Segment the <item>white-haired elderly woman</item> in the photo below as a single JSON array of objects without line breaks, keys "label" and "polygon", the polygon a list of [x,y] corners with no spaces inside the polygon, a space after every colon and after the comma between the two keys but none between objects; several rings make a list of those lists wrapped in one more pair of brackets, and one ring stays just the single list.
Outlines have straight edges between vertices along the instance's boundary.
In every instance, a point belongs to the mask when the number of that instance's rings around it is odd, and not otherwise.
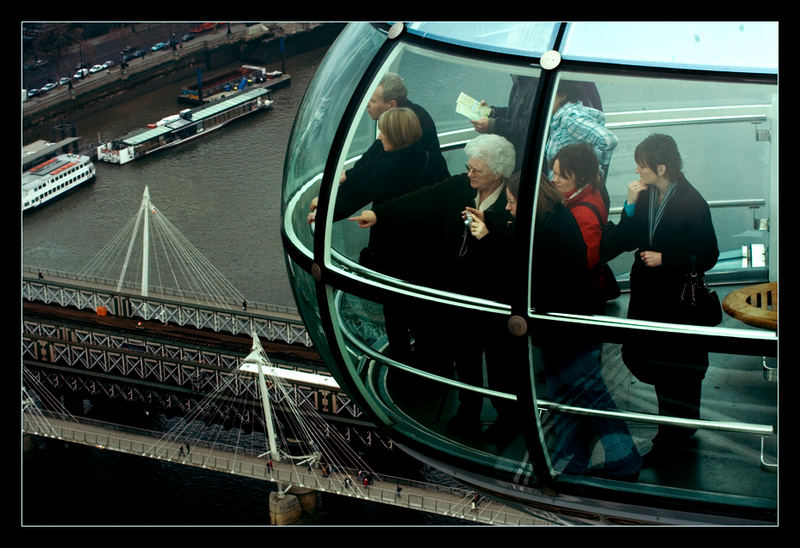
[{"label": "white-haired elderly woman", "polygon": [[[464,148],[467,157],[466,172],[452,176],[436,184],[385,202],[352,218],[363,228],[384,224],[404,227],[419,245],[419,253],[414,257],[427,267],[427,276],[423,282],[438,288],[484,298],[504,300],[503,268],[499,265],[506,264],[508,240],[504,238],[482,238],[469,219],[474,216],[490,227],[493,235],[509,226],[513,220],[506,208],[505,182],[512,174],[515,164],[515,149],[508,140],[496,134],[483,134],[470,141]],[[457,352],[448,356],[439,356],[431,366],[437,369],[436,373],[448,374],[454,361],[460,381],[481,386],[481,355],[485,354],[490,361],[490,354],[501,349],[490,348],[496,339],[494,326],[489,326],[490,317],[474,313],[475,317],[466,318],[464,311],[460,311],[452,319],[457,320],[455,340],[444,341],[443,322],[450,321],[445,310],[437,310],[429,315],[435,323],[439,348],[449,347]],[[453,430],[466,434],[478,434],[480,426],[481,396],[462,391],[458,413],[450,425]]]}]

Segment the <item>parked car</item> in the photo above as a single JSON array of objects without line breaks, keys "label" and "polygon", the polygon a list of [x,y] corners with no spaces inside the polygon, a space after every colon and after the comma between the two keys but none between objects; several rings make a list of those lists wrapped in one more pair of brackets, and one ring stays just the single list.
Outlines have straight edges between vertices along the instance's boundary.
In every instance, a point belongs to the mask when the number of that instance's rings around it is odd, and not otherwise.
[{"label": "parked car", "polygon": [[113,61],[109,60],[105,62],[102,65],[104,69],[108,69],[113,67],[117,64]]},{"label": "parked car", "polygon": [[37,88],[32,88],[28,90],[27,94],[29,98],[31,98],[37,96],[41,94],[41,90]]},{"label": "parked car", "polygon": [[157,43],[150,48],[153,52],[168,48],[168,44],[164,42],[159,42]]},{"label": "parked car", "polygon": [[80,68],[73,76],[74,79],[81,79],[88,75],[89,71],[85,68]]},{"label": "parked car", "polygon": [[50,82],[46,83],[41,89],[43,93],[51,90],[56,88],[58,86],[54,83]]},{"label": "parked car", "polygon": [[132,53],[126,54],[123,58],[123,62],[127,62],[133,59],[144,57],[146,53],[144,50],[138,49],[140,50],[136,50]]},{"label": "parked car", "polygon": [[99,64],[97,64],[93,66],[89,69],[90,74],[91,73],[96,73],[101,71],[104,70],[104,66]]},{"label": "parked car", "polygon": [[66,85],[70,82],[70,78],[68,77],[61,77],[58,82],[58,85]]},{"label": "parked car", "polygon": [[194,39],[195,38],[195,34],[191,33],[188,33],[183,36],[181,40],[183,42],[187,42]]}]

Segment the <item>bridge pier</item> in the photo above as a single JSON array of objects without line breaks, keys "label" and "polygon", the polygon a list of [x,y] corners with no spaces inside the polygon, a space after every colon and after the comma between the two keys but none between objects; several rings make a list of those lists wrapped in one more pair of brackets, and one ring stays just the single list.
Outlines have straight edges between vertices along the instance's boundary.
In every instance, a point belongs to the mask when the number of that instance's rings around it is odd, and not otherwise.
[{"label": "bridge pier", "polygon": [[290,525],[298,522],[305,513],[311,513],[315,512],[318,504],[319,493],[312,489],[297,487],[291,487],[287,493],[283,494],[279,491],[271,491],[269,501],[270,520],[272,525]]}]

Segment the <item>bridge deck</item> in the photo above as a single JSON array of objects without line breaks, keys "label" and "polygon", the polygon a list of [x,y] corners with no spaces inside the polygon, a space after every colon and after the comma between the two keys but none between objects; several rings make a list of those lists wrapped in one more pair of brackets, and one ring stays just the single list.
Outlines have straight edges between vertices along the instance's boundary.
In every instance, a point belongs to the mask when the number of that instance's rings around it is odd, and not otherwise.
[{"label": "bridge deck", "polygon": [[[91,279],[64,272],[48,270],[35,270],[29,267],[23,267],[23,277],[33,281],[38,281],[69,286],[77,286],[98,291],[117,293],[116,287],[109,282],[99,279]],[[254,315],[295,323],[302,323],[302,318],[294,308],[248,301],[246,311]],[[183,303],[199,307],[208,307],[210,302],[187,294],[175,294],[161,293],[156,290],[150,289],[148,297],[154,299],[177,300]],[[137,296],[138,292],[126,286],[124,290],[125,294]],[[238,302],[225,303],[233,309],[239,309],[242,303]],[[215,302],[215,306],[222,306],[219,302]]]},{"label": "bridge deck", "polygon": [[[117,429],[111,425],[79,423],[75,421],[26,412],[23,416],[23,431],[27,434],[35,435],[192,466],[235,474],[255,479],[273,482],[281,486],[301,487],[437,514],[485,524],[502,525],[551,525],[551,523],[522,512],[493,500],[483,499],[474,510],[471,506],[472,491],[464,490],[384,476],[376,478],[369,487],[357,484],[357,471],[339,468],[324,478],[320,469],[274,461],[270,470],[264,458],[230,447],[209,447],[193,440],[169,441],[156,437],[159,433],[136,432],[129,428]],[[183,448],[185,443],[192,443],[187,453]],[[350,480],[349,487],[344,483],[347,476]],[[398,494],[397,486],[402,488]]]}]

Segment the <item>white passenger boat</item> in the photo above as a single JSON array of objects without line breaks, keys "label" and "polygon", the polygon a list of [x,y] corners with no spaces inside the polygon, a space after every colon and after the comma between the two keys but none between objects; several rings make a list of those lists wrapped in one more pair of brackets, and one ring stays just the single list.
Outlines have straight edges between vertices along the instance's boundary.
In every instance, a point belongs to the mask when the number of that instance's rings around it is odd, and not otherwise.
[{"label": "white passenger boat", "polygon": [[243,116],[262,110],[268,109],[273,103],[270,90],[262,88],[250,88],[230,95],[226,98],[191,109],[185,109],[178,114],[167,117],[122,137],[100,145],[97,149],[98,159],[111,163],[124,164],[147,154],[188,141],[222,127],[228,123]]},{"label": "white passenger boat", "polygon": [[23,211],[38,207],[72,190],[85,183],[94,179],[96,173],[94,164],[88,156],[75,154],[61,154],[43,162],[23,173],[22,184],[22,207]]}]

